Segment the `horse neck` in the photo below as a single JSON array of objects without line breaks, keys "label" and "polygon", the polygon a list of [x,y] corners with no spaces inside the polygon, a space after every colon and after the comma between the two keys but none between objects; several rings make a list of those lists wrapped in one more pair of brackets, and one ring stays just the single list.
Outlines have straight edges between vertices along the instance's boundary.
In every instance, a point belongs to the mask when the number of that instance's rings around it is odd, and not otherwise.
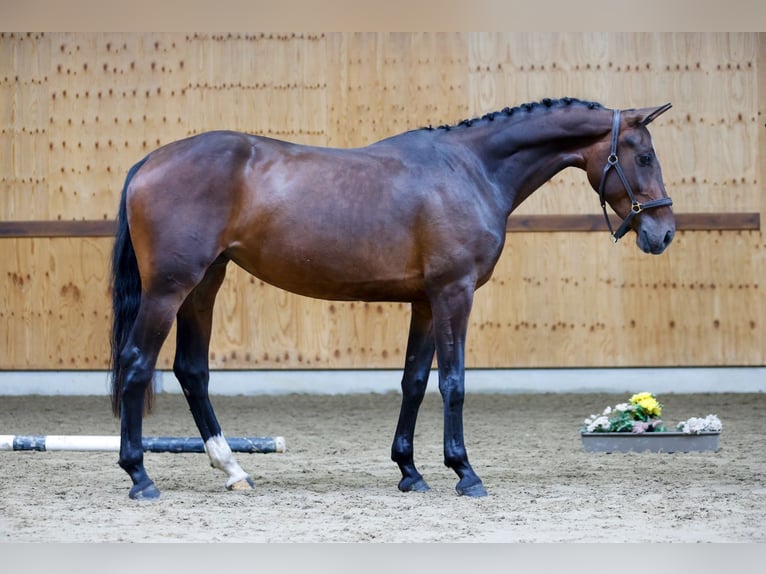
[{"label": "horse neck", "polygon": [[604,108],[591,109],[581,105],[573,105],[557,109],[536,109],[529,112],[519,111],[510,117],[487,122],[484,134],[476,133],[471,139],[474,150],[484,161],[487,172],[503,195],[508,214],[557,173],[568,167],[586,168],[586,159],[593,146],[606,141],[611,130],[612,111]]}]

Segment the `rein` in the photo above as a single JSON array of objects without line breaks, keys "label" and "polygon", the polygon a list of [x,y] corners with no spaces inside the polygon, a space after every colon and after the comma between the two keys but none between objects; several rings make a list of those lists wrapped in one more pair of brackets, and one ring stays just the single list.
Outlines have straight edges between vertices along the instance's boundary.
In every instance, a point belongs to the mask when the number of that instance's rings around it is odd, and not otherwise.
[{"label": "rein", "polygon": [[[672,205],[672,200],[668,197],[655,199],[644,203],[638,202],[619,162],[617,152],[620,122],[621,110],[614,110],[611,138],[611,147],[607,162],[603,171],[599,187],[599,193],[600,201],[608,227],[614,243],[618,242],[628,231],[633,218],[643,211],[649,209]],[[631,202],[631,210],[622,222],[615,233],[606,209],[605,186],[607,176],[612,167],[616,171]]]}]

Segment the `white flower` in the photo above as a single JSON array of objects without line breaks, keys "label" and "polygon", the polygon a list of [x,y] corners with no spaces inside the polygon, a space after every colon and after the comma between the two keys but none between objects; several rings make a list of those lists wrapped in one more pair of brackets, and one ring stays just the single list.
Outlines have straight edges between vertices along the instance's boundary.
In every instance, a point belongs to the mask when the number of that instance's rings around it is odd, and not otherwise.
[{"label": "white flower", "polygon": [[606,415],[604,416],[611,414],[612,410],[613,409],[609,406],[607,406],[604,410],[602,414],[602,415]]},{"label": "white flower", "polygon": [[598,429],[606,430],[609,431],[610,423],[608,417],[602,416],[597,418],[588,424],[587,432],[594,432]]},{"label": "white flower", "polygon": [[705,418],[705,430],[713,432],[720,432],[722,429],[722,423],[717,416],[718,415],[710,414]]},{"label": "white flower", "polygon": [[698,434],[702,432],[720,432],[722,429],[722,424],[719,418],[713,414],[709,414],[706,418],[692,417],[685,421],[678,423],[677,428],[687,434]]},{"label": "white flower", "polygon": [[629,409],[630,405],[627,403],[620,403],[615,406],[615,409],[621,412],[627,411]]}]

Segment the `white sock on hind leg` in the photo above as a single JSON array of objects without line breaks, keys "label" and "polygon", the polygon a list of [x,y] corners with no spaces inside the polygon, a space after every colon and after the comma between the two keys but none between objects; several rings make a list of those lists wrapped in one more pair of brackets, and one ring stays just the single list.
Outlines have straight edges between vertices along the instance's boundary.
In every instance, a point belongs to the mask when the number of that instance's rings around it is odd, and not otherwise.
[{"label": "white sock on hind leg", "polygon": [[223,435],[218,435],[208,439],[205,443],[205,449],[211,462],[212,466],[225,472],[229,477],[225,486],[229,487],[238,482],[249,478],[248,474],[242,469],[235,459],[231,450]]}]

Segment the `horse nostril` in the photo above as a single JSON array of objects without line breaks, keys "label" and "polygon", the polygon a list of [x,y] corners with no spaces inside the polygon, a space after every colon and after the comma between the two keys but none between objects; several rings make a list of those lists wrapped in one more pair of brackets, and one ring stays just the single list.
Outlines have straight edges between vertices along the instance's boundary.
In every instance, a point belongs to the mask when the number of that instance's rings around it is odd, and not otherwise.
[{"label": "horse nostril", "polygon": [[663,246],[666,247],[671,243],[674,237],[674,233],[672,230],[668,230],[665,235],[664,238],[663,242]]}]

